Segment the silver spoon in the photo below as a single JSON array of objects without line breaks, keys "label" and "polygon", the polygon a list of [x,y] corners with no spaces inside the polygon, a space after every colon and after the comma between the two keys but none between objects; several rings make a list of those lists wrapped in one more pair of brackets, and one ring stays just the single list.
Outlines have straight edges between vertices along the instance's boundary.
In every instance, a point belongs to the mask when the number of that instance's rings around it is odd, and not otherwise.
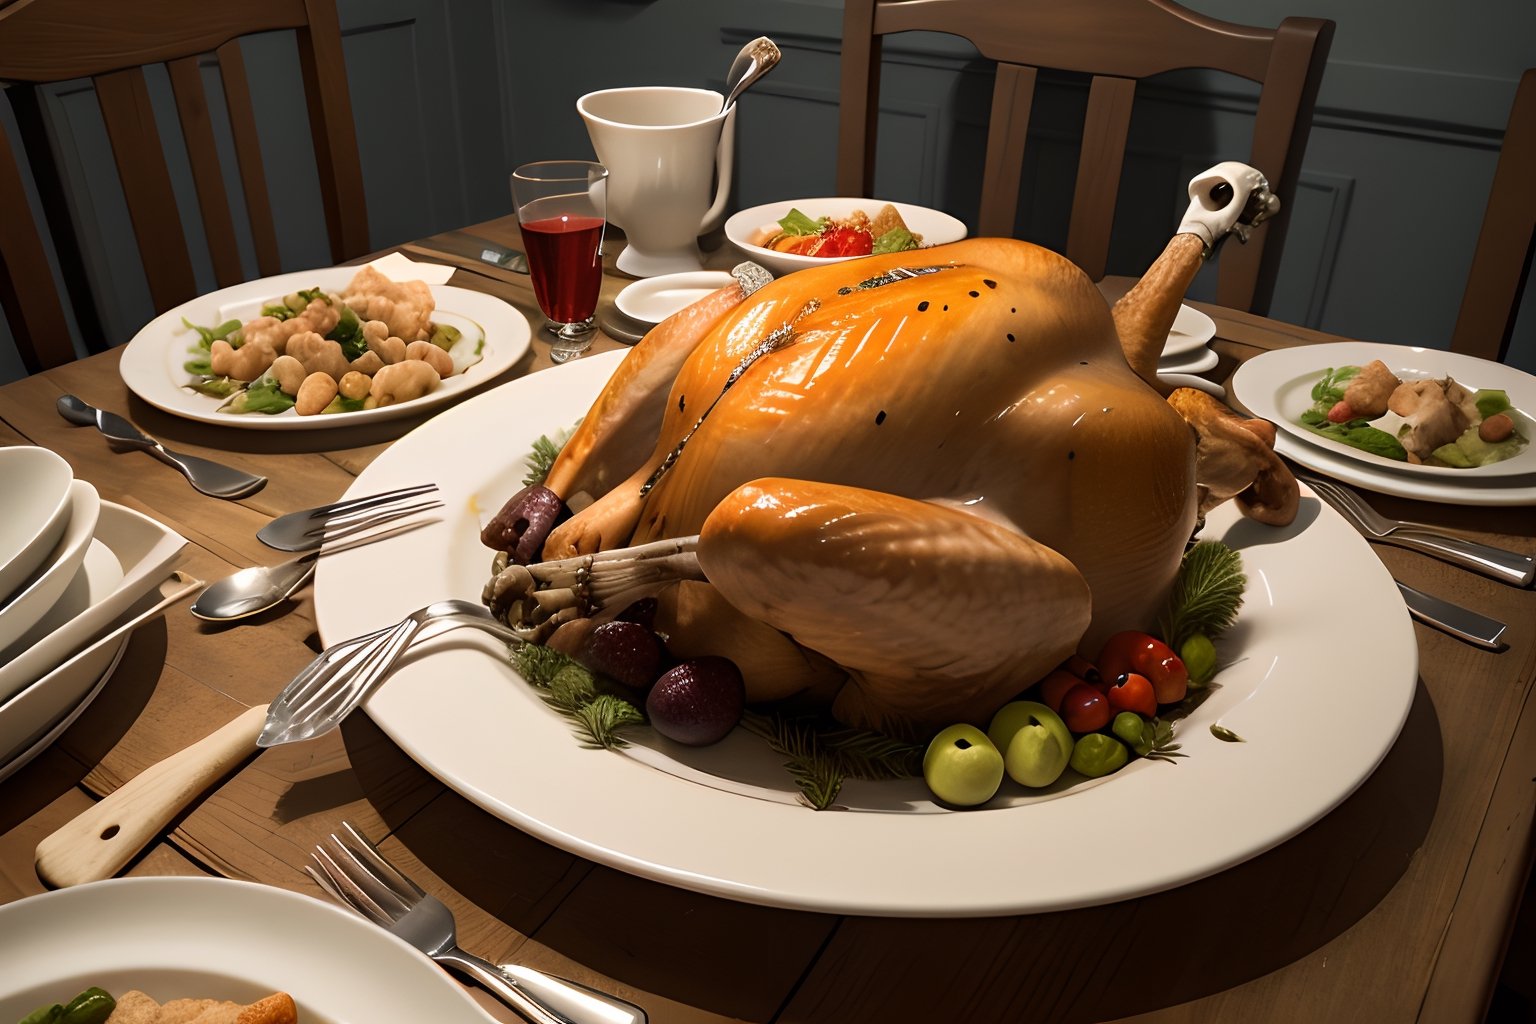
[{"label": "silver spoon", "polygon": [[199,618],[210,621],[231,621],[255,615],[278,605],[307,583],[315,571],[315,565],[321,552],[314,550],[277,566],[254,566],[234,573],[207,587],[190,607],[192,614]]},{"label": "silver spoon", "polygon": [[210,496],[228,499],[244,497],[261,488],[267,481],[266,477],[253,475],[201,458],[172,451],[139,430],[125,419],[113,413],[95,408],[74,395],[63,395],[57,401],[56,406],[61,416],[73,423],[96,427],[113,442],[146,450],[156,457],[180,470],[196,490]]},{"label": "silver spoon", "polygon": [[779,47],[768,37],[758,37],[744,46],[733,62],[726,79],[727,95],[721,110],[728,110],[743,91],[777,65],[782,56]]},{"label": "silver spoon", "polygon": [[[255,566],[238,571],[208,586],[190,607],[191,614],[208,621],[231,621],[250,617],[275,607],[290,597],[311,579],[320,554],[337,552],[391,537],[427,524],[428,519],[395,526],[381,532],[308,551],[289,561],[271,566]],[[412,507],[407,512],[424,511],[442,507],[442,501]],[[374,525],[406,513],[386,512]]]}]

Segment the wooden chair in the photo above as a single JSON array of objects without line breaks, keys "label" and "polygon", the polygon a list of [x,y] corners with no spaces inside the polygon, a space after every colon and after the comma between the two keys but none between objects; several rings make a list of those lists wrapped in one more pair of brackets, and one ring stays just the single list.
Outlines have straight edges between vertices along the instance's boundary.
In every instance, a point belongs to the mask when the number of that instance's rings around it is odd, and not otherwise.
[{"label": "wooden chair", "polygon": [[1506,358],[1536,246],[1536,69],[1527,69],[1519,83],[1501,149],[1480,234],[1451,343],[1451,350],[1499,362]]},{"label": "wooden chair", "polygon": [[[102,3],[97,0],[20,0],[0,7],[0,80],[11,103],[47,223],[39,226],[30,215],[20,158],[0,124],[0,299],[25,365],[34,372],[75,358],[64,309],[70,306],[87,341],[100,333],[52,156],[46,144],[36,86],[88,77],[94,86],[156,312],[163,311],[197,295],[191,250],[178,212],[142,66],[163,63],[168,72],[216,280],[221,288],[244,280],[200,65],[211,53],[221,77],[256,262],[262,277],[280,273],[277,239],[239,37],[261,32],[295,29],[314,151],[332,254],[338,262],[369,250],[360,164],[334,0],[138,0],[132,3]],[[49,266],[43,237],[50,236],[69,293],[61,294]]]},{"label": "wooden chair", "polygon": [[[872,196],[882,38],[893,33],[922,30],[961,35],[997,65],[980,201],[979,235],[1012,236],[1031,105],[1039,69],[1088,74],[1091,79],[1065,254],[1097,281],[1104,276],[1134,94],[1138,80],[1182,68],[1216,69],[1262,85],[1248,162],[1265,174],[1285,208],[1293,201],[1318,89],[1334,27],[1330,20],[1287,17],[1276,30],[1227,23],[1203,16],[1163,0],[845,0],[837,183],[840,194]],[[1288,217],[1281,216],[1257,228],[1246,246],[1227,245],[1219,264],[1216,299],[1220,304],[1262,313],[1268,310]]]}]

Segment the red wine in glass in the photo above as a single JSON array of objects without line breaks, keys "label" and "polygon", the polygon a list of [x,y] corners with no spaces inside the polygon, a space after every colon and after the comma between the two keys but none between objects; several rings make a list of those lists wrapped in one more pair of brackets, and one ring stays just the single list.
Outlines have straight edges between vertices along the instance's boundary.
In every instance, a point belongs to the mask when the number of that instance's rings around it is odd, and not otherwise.
[{"label": "red wine in glass", "polygon": [[599,251],[604,224],[602,219],[590,216],[564,215],[523,222],[521,226],[533,287],[540,308],[550,320],[560,324],[580,323],[594,316],[602,279],[602,263]]}]

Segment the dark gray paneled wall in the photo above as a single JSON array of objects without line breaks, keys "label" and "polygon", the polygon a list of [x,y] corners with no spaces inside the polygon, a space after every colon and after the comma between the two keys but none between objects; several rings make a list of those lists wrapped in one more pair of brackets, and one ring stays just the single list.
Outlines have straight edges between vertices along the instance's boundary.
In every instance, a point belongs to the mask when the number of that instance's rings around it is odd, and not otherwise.
[{"label": "dark gray paneled wall", "polygon": [[[634,84],[718,85],[741,43],[761,33],[774,37],[786,51],[783,64],[742,98],[734,206],[833,191],[841,0],[339,0],[374,243],[382,245],[509,212],[507,172],[523,160],[592,155],[574,101],[591,89]],[[1380,0],[1192,0],[1190,7],[1227,20],[1272,26],[1289,13],[1333,18],[1338,28],[1295,208],[1273,316],[1359,338],[1440,347],[1448,344],[1516,80],[1536,59],[1536,5],[1527,0],[1483,0],[1422,10]],[[946,36],[913,36],[888,45],[877,188],[883,196],[941,206],[972,220],[991,80],[966,46]],[[1244,84],[1186,74],[1139,90],[1112,271],[1135,274],[1160,247],[1182,207],[1182,182],[1206,164],[1247,152],[1253,102]],[[95,104],[84,87],[54,89],[48,104],[60,157],[75,197],[74,216],[90,239],[92,287],[105,298],[107,343],[122,343],[150,316]],[[247,44],[268,145],[302,154],[269,172],[280,210],[285,270],[327,262],[291,41],[276,35]],[[1050,245],[1065,236],[1058,186],[1070,176],[1079,88],[1066,80],[1049,82],[1037,108],[1021,207],[1021,233]],[[1521,317],[1511,362],[1536,372],[1536,313]],[[182,209],[192,237],[201,233],[185,167]],[[161,130],[174,139],[175,119],[167,88],[151,80],[164,106]],[[7,339],[0,337],[0,380],[17,373]]]}]

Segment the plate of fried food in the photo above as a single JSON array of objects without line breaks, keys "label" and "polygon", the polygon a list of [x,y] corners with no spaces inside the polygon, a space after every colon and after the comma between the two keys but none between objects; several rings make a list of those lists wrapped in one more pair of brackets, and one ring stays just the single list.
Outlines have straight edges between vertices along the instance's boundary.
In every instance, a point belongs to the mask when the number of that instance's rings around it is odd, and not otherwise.
[{"label": "plate of fried food", "polygon": [[396,937],[341,908],[301,894],[254,883],[204,877],[132,877],[87,884],[31,896],[0,907],[0,934],[27,938],[9,945],[0,993],[0,1021],[57,1020],[47,1015],[53,1006],[108,1013],[113,1024],[264,1022],[270,1024],[328,1021],[426,1021],[482,1024],[487,1018],[470,996],[425,956]]},{"label": "plate of fried food", "polygon": [[529,349],[532,331],[525,316],[505,301],[480,292],[414,279],[392,268],[388,273],[372,265],[304,271],[248,282],[205,295],[161,314],[140,330],[123,351],[120,370],[130,390],[152,405],[183,418],[246,429],[295,430],[347,426],[419,413],[456,400],[513,366]]}]

